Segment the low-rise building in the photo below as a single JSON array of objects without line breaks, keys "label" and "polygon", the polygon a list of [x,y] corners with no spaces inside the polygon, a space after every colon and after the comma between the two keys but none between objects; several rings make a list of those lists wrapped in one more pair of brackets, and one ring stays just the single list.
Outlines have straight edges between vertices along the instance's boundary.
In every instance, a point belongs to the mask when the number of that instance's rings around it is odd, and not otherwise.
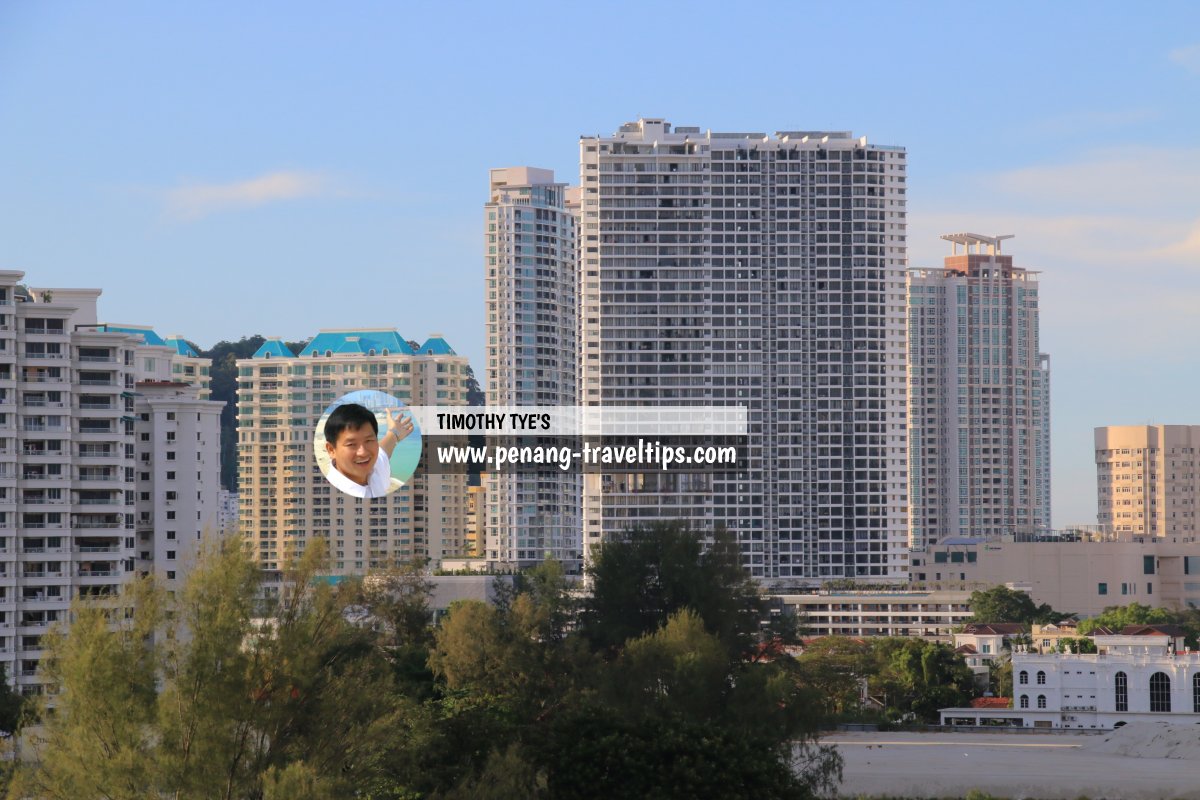
[{"label": "low-rise building", "polygon": [[810,594],[780,594],[771,596],[782,602],[785,610],[802,616],[804,629],[813,637],[833,635],[854,636],[915,636],[940,638],[948,640],[954,629],[967,621],[972,616],[968,605],[970,592],[960,591],[822,591]]},{"label": "low-rise building", "polygon": [[981,724],[983,717],[1025,727],[1109,729],[1137,721],[1160,721],[1200,723],[1200,654],[1183,648],[1183,631],[1173,626],[1130,626],[1118,632],[1093,636],[1098,652],[1092,654],[1013,652],[1014,708],[1007,711],[992,709],[983,714],[977,709],[951,708],[941,710],[942,724]]},{"label": "low-rise building", "polygon": [[1085,616],[1098,615],[1107,607],[1135,603],[1176,609],[1200,605],[1200,540],[1188,537],[1120,537],[1116,535],[1089,535],[1026,541],[1011,539],[975,540],[962,537],[940,542],[912,555],[912,580],[919,585],[968,589],[1010,584],[1028,592],[1036,604],[1046,603],[1058,611]]}]

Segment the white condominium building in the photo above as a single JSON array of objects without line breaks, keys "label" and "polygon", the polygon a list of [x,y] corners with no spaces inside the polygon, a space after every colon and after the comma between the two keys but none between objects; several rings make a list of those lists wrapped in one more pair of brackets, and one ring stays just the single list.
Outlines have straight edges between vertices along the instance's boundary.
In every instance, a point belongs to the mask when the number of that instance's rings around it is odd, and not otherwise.
[{"label": "white condominium building", "polygon": [[[166,448],[168,430],[138,416],[152,402],[140,394],[139,380],[170,377],[176,352],[172,347],[145,344],[145,336],[97,323],[98,289],[39,289],[23,285],[23,272],[0,271],[0,658],[11,681],[25,694],[41,691],[37,669],[42,653],[41,638],[52,623],[65,619],[73,598],[113,594],[134,573],[186,569],[182,543],[176,553],[179,566],[167,562],[167,549],[158,550],[155,541],[166,533],[152,526],[172,507],[158,490],[158,462],[139,459],[139,452]],[[173,453],[189,472],[175,479],[192,495],[216,492],[218,477],[215,435],[205,440],[179,438]],[[179,516],[176,531],[184,543],[205,520]],[[194,394],[200,389],[172,383],[173,390]],[[134,514],[149,513],[149,520],[138,521]],[[199,504],[186,505],[194,517]]]},{"label": "white condominium building", "polygon": [[[490,171],[490,198],[485,206],[487,339],[486,395],[489,406],[571,406],[576,404],[577,333],[575,216],[567,206],[567,185],[555,182],[553,171],[528,167],[513,167]],[[556,468],[554,473],[491,473],[487,475],[485,556],[489,561],[526,567],[552,556],[570,570],[578,569],[582,552],[580,509],[581,475],[560,473]]]},{"label": "white condominium building", "polygon": [[953,245],[942,269],[913,269],[908,274],[908,392],[910,545],[918,551],[947,537],[1025,535],[1050,529],[1049,358],[1039,350],[1039,300],[1037,272],[1014,266],[1012,256],[1001,254],[1001,242],[1011,236],[992,237],[966,233],[942,236]]},{"label": "white condominium building", "polygon": [[903,578],[907,573],[907,514],[904,315],[905,217],[905,151],[840,132],[721,133],[671,125],[661,119],[640,119],[611,135],[581,138],[581,404],[746,406],[751,431],[742,472],[584,476],[584,545],[597,545],[605,536],[653,520],[684,520],[703,534],[720,525],[736,533],[749,572],[767,582],[810,583],[845,577],[868,580]]},{"label": "white condominium building", "polygon": [[139,572],[152,571],[160,584],[169,590],[180,591],[205,536],[223,536],[220,501],[220,417],[224,403],[200,399],[200,387],[177,381],[150,380],[137,382],[135,406],[137,440],[135,448],[137,462],[136,501]]},{"label": "white condominium building", "polygon": [[1198,529],[1197,513],[1200,508],[1200,425],[1137,425],[1096,427],[1095,432],[1095,456],[1097,468],[1098,504],[1098,523],[1106,530],[1125,536],[1176,537],[1195,539]]},{"label": "white condominium building", "polygon": [[351,575],[415,558],[430,558],[436,566],[444,556],[460,555],[467,528],[467,479],[465,474],[430,474],[419,468],[411,482],[387,496],[373,499],[353,498],[333,488],[319,471],[312,448],[316,425],[327,407],[343,394],[364,389],[385,392],[410,405],[457,405],[466,403],[467,363],[437,333],[415,349],[393,329],[323,329],[299,354],[292,353],[280,339],[268,339],[251,358],[238,360],[239,526],[264,569],[276,573],[314,537],[328,538],[333,575]]}]

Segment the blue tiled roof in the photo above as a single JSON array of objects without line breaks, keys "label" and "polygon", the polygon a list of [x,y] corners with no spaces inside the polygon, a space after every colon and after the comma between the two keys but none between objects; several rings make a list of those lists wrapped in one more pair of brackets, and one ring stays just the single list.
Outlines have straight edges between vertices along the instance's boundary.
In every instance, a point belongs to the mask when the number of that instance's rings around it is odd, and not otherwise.
[{"label": "blue tiled roof", "polygon": [[278,339],[267,339],[254,354],[251,358],[279,357],[292,358],[296,356]]},{"label": "blue tiled roof", "polygon": [[121,326],[105,324],[101,326],[104,331],[130,334],[140,336],[145,344],[155,346],[166,346],[167,343],[156,333],[151,329],[147,327]]},{"label": "blue tiled roof", "polygon": [[166,338],[165,343],[169,346],[174,347],[177,353],[180,355],[192,357],[198,357],[199,355],[182,337],[176,336]]},{"label": "blue tiled roof", "polygon": [[396,330],[374,330],[322,331],[301,351],[300,356],[324,355],[327,351],[336,354],[369,354],[372,350],[378,355],[382,355],[385,350],[390,354],[413,354],[413,350]]},{"label": "blue tiled roof", "polygon": [[442,355],[457,355],[452,347],[439,335],[433,335],[419,348],[419,354]]}]

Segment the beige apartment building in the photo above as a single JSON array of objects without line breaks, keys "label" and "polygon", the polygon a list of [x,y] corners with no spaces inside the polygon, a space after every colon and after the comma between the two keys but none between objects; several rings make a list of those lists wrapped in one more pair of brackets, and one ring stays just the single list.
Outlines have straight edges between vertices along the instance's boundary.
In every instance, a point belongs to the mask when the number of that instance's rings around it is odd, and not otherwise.
[{"label": "beige apartment building", "polygon": [[278,339],[269,339],[251,358],[238,360],[239,526],[264,569],[276,573],[314,537],[328,538],[333,575],[351,575],[414,558],[429,558],[436,567],[443,557],[461,554],[467,530],[467,476],[463,474],[428,474],[419,467],[411,482],[389,495],[374,499],[353,498],[334,489],[319,471],[312,447],[315,428],[326,408],[341,395],[361,389],[383,391],[410,405],[465,405],[468,371],[467,357],[460,356],[436,333],[415,349],[393,329],[323,330],[297,355]]},{"label": "beige apartment building", "polygon": [[1125,536],[1174,537],[1192,538],[1197,535],[1197,505],[1200,495],[1200,425],[1136,425],[1096,427],[1095,432],[1095,454],[1097,469],[1097,521],[1106,530]]}]

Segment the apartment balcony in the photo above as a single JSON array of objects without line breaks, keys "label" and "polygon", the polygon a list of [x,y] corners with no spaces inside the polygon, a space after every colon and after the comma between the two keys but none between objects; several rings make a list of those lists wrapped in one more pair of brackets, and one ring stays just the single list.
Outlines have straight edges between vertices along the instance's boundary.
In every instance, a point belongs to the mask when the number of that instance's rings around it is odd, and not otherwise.
[{"label": "apartment balcony", "polygon": [[54,376],[40,373],[24,372],[19,377],[19,383],[33,387],[39,387],[49,385],[67,385],[66,378],[60,375]]},{"label": "apartment balcony", "polygon": [[75,360],[77,363],[88,364],[119,364],[117,357],[113,355],[78,355]]},{"label": "apartment balcony", "polygon": [[18,430],[20,433],[35,433],[48,434],[52,436],[63,436],[68,435],[69,429],[66,425],[60,424],[52,424],[23,420]]},{"label": "apartment balcony", "polygon": [[103,568],[79,569],[76,573],[77,577],[84,578],[107,578],[118,577],[124,573],[114,565],[112,568]]},{"label": "apartment balcony", "polygon": [[[104,462],[113,462],[113,466],[125,464],[126,460],[124,456],[116,447],[106,449],[96,448],[80,448],[75,457],[87,463],[101,464]],[[61,452],[59,456],[61,461]]]},{"label": "apartment balcony", "polygon": [[26,463],[61,463],[64,459],[65,450],[61,449],[41,448],[24,446],[21,451],[22,456],[26,461]]},{"label": "apartment balcony", "polygon": [[77,481],[88,483],[109,483],[124,482],[123,478],[114,473],[90,473],[80,472],[76,478]]},{"label": "apartment balcony", "polygon": [[111,545],[80,545],[75,548],[75,552],[81,554],[91,554],[120,553],[122,550],[121,546],[116,543]]},{"label": "apartment balcony", "polygon": [[125,529],[124,521],[119,519],[120,515],[116,513],[104,515],[78,515],[73,518],[71,524],[71,529],[77,537],[82,533],[92,530],[118,530]]}]

